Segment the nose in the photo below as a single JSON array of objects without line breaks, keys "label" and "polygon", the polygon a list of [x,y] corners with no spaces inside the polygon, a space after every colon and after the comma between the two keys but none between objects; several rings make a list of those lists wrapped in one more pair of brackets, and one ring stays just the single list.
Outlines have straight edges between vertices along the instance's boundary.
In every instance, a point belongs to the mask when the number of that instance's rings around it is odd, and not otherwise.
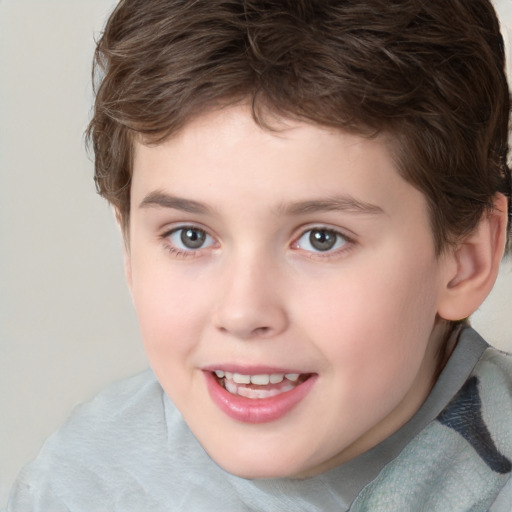
[{"label": "nose", "polygon": [[261,259],[253,258],[246,258],[235,263],[231,263],[222,276],[222,292],[216,307],[214,320],[216,328],[222,332],[242,340],[261,338],[270,338],[281,333],[287,328],[288,318],[284,301],[279,292],[280,273],[278,268],[271,263],[265,264]]}]

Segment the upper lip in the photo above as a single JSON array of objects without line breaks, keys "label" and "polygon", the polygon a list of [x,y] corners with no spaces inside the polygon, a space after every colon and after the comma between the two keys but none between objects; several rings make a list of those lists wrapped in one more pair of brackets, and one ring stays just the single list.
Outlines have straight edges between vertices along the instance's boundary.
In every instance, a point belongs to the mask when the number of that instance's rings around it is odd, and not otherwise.
[{"label": "upper lip", "polygon": [[256,365],[251,365],[247,366],[229,363],[222,363],[217,365],[209,365],[202,368],[203,371],[213,372],[216,370],[220,370],[226,372],[236,373],[244,375],[287,374],[291,374],[295,373],[299,374],[310,373],[299,370],[297,368]]}]

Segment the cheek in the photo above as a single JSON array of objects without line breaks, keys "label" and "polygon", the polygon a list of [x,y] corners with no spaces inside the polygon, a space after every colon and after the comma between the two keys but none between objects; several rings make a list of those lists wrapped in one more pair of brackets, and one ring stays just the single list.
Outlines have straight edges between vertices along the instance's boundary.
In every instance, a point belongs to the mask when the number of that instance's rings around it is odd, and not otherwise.
[{"label": "cheek", "polygon": [[436,289],[430,263],[426,261],[412,268],[410,261],[388,258],[388,264],[380,267],[361,265],[315,293],[314,299],[304,307],[305,317],[310,319],[308,331],[313,333],[323,352],[327,353],[330,360],[343,367],[348,378],[366,378],[368,383],[396,379],[396,372],[401,372],[406,380],[411,378],[421,363],[436,316]]},{"label": "cheek", "polygon": [[175,354],[185,354],[191,347],[192,340],[198,339],[201,328],[200,318],[204,316],[207,307],[208,299],[207,288],[201,286],[201,282],[190,276],[168,271],[161,273],[147,269],[142,269],[138,272],[134,272],[133,277],[132,295],[139,322],[142,339],[150,360],[153,355],[167,359],[172,359]]},{"label": "cheek", "polygon": [[137,314],[142,341],[149,362],[159,381],[173,402],[179,407],[190,407],[190,395],[194,372],[194,352],[200,343],[204,326],[200,319],[205,316],[207,295],[198,292],[199,284],[170,275],[160,276],[149,273],[134,275],[133,298]]}]

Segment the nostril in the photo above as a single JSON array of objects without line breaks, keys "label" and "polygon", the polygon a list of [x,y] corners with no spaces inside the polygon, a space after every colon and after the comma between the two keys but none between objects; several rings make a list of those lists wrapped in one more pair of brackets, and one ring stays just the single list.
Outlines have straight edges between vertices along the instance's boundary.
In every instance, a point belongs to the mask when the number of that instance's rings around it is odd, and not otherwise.
[{"label": "nostril", "polygon": [[254,329],[253,333],[256,335],[266,335],[270,330],[270,328],[265,326],[263,327],[259,327],[255,329]]}]

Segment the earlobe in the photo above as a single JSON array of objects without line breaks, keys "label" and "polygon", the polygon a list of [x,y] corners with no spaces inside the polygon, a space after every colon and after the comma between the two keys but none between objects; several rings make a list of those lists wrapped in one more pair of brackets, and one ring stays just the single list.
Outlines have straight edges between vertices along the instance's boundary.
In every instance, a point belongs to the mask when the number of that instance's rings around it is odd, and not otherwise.
[{"label": "earlobe", "polygon": [[470,316],[482,303],[490,292],[497,277],[506,242],[507,218],[507,198],[499,193],[495,198],[493,210],[485,213],[473,232],[464,239],[448,256],[450,260],[449,271],[439,304],[438,311],[439,316],[447,320],[456,321]]}]

